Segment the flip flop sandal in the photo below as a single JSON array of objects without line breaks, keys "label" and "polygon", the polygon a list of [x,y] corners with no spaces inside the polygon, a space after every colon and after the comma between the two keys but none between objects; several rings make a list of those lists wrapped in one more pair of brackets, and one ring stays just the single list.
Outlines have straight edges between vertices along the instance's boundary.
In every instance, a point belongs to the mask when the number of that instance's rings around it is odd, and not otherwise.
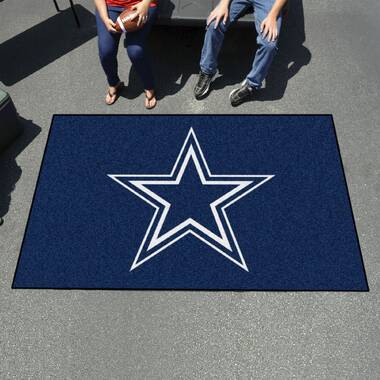
[{"label": "flip flop sandal", "polygon": [[[145,98],[149,101],[153,99],[154,97],[155,99],[155,93],[153,90],[153,95],[149,97],[150,96],[148,96],[146,91],[144,91],[145,93]],[[155,103],[152,107],[151,105],[150,107],[145,105],[145,108],[149,110],[155,108],[155,107],[157,104],[157,99]]]},{"label": "flip flop sandal", "polygon": [[106,105],[112,105],[115,103],[119,96],[121,91],[124,87],[124,82],[118,82],[120,83],[116,86],[115,87],[115,92],[111,93],[109,89],[108,90],[107,94],[110,98],[114,97],[114,100],[109,103],[106,101],[105,100]]}]

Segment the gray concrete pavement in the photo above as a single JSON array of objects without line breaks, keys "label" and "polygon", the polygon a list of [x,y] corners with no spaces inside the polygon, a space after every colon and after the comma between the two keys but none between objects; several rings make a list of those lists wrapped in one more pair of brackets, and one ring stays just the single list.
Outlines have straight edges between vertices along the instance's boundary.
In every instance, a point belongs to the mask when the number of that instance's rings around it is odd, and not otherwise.
[{"label": "gray concrete pavement", "polygon": [[[11,290],[11,285],[52,114],[57,113],[145,113],[140,85],[121,47],[119,54],[121,76],[131,84],[125,95],[112,107],[104,106],[105,82],[97,57],[96,38],[92,18],[93,6],[90,0],[80,1],[84,26],[78,31],[68,13],[57,19],[58,29],[46,22],[47,35],[37,26],[56,14],[53,4],[45,0],[0,1],[0,83],[11,95],[28,128],[26,134],[0,158],[0,213],[6,222],[0,228],[0,379],[35,379],[56,378],[69,379],[224,378],[375,379],[380,377],[379,291],[380,287],[379,233],[380,229],[380,132],[379,128],[380,50],[378,46],[380,3],[376,0],[344,0],[303,2],[296,0],[281,39],[281,49],[260,99],[231,109],[227,94],[243,79],[253,53],[255,35],[252,30],[233,30],[228,36],[221,59],[221,74],[215,81],[214,90],[203,102],[194,101],[192,94],[203,31],[198,29],[156,27],[151,39],[160,100],[155,113],[333,113],[335,121],[370,288],[370,293],[257,293],[53,291]],[[35,44],[30,43],[31,34],[14,38],[34,26]],[[10,50],[20,59],[8,59]],[[32,55],[34,49],[39,52],[38,58]]]}]

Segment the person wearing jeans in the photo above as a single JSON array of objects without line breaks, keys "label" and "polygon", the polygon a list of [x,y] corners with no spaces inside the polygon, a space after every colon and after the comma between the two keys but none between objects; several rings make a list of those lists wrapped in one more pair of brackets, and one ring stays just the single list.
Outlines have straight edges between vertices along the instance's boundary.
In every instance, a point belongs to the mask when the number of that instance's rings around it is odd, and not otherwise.
[{"label": "person wearing jeans", "polygon": [[231,24],[235,22],[247,12],[250,8],[254,9],[255,26],[257,33],[257,40],[258,48],[250,70],[241,86],[230,93],[230,100],[232,105],[236,106],[253,97],[255,91],[261,87],[262,83],[266,76],[277,50],[277,43],[282,21],[282,10],[287,0],[220,0],[220,2],[208,17],[206,30],[200,63],[200,71],[194,93],[197,100],[202,99],[209,91],[212,80],[217,71],[218,63],[218,55],[222,46],[225,33]]},{"label": "person wearing jeans", "polygon": [[146,49],[146,40],[156,17],[157,9],[155,0],[94,0],[96,8],[96,20],[98,35],[98,41],[99,55],[102,67],[105,73],[109,87],[106,96],[105,102],[109,105],[113,104],[117,99],[120,91],[124,86],[118,75],[118,66],[117,57],[118,47],[121,36],[115,29],[115,23],[118,17],[127,7],[135,10],[138,24],[144,24],[143,28],[133,32],[125,32],[125,44],[128,55],[135,69],[143,84],[145,93],[145,107],[149,109],[153,108],[156,104],[154,88],[154,80],[150,62]]}]

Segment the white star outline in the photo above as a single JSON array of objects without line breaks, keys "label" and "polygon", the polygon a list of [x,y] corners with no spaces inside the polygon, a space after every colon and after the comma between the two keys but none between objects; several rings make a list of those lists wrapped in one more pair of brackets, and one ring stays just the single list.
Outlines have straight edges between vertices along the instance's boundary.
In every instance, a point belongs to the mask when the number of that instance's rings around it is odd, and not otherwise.
[{"label": "white star outline", "polygon": [[[225,210],[233,204],[274,177],[274,175],[227,175],[211,174],[206,160],[193,128],[190,128],[170,174],[108,174],[109,177],[153,207],[155,211],[130,269],[132,271],[158,254],[182,238],[189,234],[193,235],[241,268],[248,272],[249,270],[238,243]],[[160,232],[170,208],[171,204],[144,185],[179,185],[190,159],[193,160],[202,185],[235,185],[237,186],[210,204],[211,209],[221,236],[217,235],[190,217],[160,236]],[[218,209],[219,208],[223,217],[221,218]]]}]

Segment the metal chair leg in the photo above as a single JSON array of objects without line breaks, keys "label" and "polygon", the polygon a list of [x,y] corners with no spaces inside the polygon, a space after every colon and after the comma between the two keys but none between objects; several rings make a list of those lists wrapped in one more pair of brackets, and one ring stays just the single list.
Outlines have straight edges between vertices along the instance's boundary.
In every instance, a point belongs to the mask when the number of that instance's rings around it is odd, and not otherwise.
[{"label": "metal chair leg", "polygon": [[60,10],[56,0],[53,0],[55,7],[58,13],[59,11],[60,13]]},{"label": "metal chair leg", "polygon": [[[73,0],[69,0],[70,2],[71,9],[73,13],[76,23],[78,28],[80,28],[80,22],[74,6]],[[57,0],[53,0],[55,1]]]}]

